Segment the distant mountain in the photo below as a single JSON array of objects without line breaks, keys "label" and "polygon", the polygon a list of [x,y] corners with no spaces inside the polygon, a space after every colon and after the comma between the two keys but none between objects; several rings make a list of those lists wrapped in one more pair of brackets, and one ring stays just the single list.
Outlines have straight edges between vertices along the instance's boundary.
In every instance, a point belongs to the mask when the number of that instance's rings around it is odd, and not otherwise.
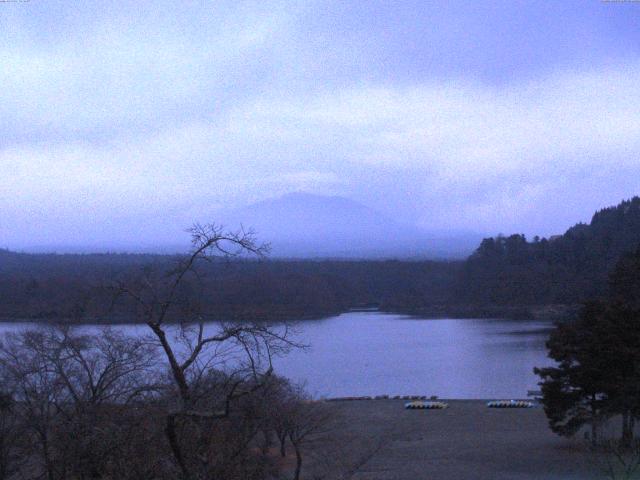
[{"label": "distant mountain", "polygon": [[606,294],[608,286],[608,274],[623,254],[633,251],[640,246],[640,197],[634,197],[615,206],[603,209],[594,214],[589,224],[580,223],[570,228],[563,234],[530,242],[522,235],[484,239],[473,255],[465,262],[457,288],[457,300],[471,303],[510,304],[570,304]]},{"label": "distant mountain", "polygon": [[269,199],[222,215],[223,222],[230,227],[241,224],[254,229],[260,239],[271,243],[273,257],[307,257],[360,258],[401,257],[461,258],[471,253],[481,237],[472,235],[446,235],[427,232],[414,226],[395,221],[372,209],[355,201],[340,196],[325,196],[306,193],[291,193],[278,198]]}]

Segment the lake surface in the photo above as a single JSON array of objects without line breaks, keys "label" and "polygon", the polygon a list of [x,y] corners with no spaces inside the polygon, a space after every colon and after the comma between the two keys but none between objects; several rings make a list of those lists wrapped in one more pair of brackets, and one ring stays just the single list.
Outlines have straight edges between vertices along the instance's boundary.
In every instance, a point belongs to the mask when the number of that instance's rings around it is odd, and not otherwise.
[{"label": "lake surface", "polygon": [[[375,395],[436,395],[442,398],[521,398],[526,396],[527,390],[537,390],[537,378],[533,373],[533,367],[549,365],[551,361],[546,357],[545,344],[551,322],[492,319],[420,319],[401,315],[359,311],[321,320],[306,321],[297,323],[297,340],[310,346],[306,351],[296,351],[274,362],[276,373],[306,384],[307,390],[316,397]],[[25,328],[30,324],[0,324],[0,333]],[[120,327],[129,333],[146,332],[145,326],[124,325]]]}]

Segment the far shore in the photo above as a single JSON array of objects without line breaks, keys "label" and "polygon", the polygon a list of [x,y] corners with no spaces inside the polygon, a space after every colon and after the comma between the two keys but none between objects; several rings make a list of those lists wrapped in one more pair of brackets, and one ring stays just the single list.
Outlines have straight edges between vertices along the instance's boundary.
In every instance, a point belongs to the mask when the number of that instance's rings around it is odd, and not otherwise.
[{"label": "far shore", "polygon": [[[413,308],[382,306],[376,309],[367,309],[351,308],[321,312],[294,315],[286,314],[261,316],[241,315],[231,314],[225,317],[218,315],[206,321],[259,322],[265,322],[272,323],[320,320],[348,313],[356,313],[363,312],[372,313],[408,315],[417,319],[437,319],[442,318],[465,319],[501,318],[515,320],[553,321],[569,317],[579,310],[579,305],[532,305],[512,306],[490,305],[454,305],[444,304]],[[59,324],[110,325],[144,324],[137,322],[127,317],[90,317],[79,319],[63,318],[49,315],[45,316],[17,317],[0,317],[0,323],[24,323]]]},{"label": "far shore", "polygon": [[579,310],[580,305],[553,304],[549,305],[459,305],[443,304],[422,307],[408,308],[400,307],[396,308],[384,307],[380,310],[388,313],[405,314],[421,318],[454,318],[458,319],[473,318],[502,318],[516,320],[538,320],[551,321],[560,320],[571,316]]}]

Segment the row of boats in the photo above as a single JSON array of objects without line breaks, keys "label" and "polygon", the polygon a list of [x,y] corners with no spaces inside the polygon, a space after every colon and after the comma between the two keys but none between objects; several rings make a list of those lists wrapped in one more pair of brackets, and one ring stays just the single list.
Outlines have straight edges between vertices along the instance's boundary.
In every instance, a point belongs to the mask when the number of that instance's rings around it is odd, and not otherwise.
[{"label": "row of boats", "polygon": [[[487,408],[532,408],[535,406],[533,402],[522,400],[498,400],[494,401],[487,402]],[[445,409],[449,406],[446,402],[436,401],[412,401],[405,403],[405,409]]]}]

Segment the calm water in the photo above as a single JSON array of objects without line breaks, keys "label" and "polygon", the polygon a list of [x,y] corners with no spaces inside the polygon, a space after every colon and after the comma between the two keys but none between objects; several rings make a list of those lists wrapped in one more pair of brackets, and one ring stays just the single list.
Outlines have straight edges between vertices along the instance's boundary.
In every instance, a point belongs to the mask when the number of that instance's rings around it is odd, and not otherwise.
[{"label": "calm water", "polygon": [[[276,372],[298,381],[306,382],[307,389],[315,396],[390,395],[423,394],[449,398],[503,398],[524,397],[528,389],[538,389],[536,376],[532,372],[533,367],[548,365],[544,344],[551,323],[492,319],[419,319],[398,315],[366,312],[345,314],[327,319],[301,322],[297,326],[298,340],[310,346],[307,351],[297,351],[275,361]],[[0,332],[25,328],[25,324],[0,324]],[[146,331],[144,326],[122,326],[130,333]]]}]

